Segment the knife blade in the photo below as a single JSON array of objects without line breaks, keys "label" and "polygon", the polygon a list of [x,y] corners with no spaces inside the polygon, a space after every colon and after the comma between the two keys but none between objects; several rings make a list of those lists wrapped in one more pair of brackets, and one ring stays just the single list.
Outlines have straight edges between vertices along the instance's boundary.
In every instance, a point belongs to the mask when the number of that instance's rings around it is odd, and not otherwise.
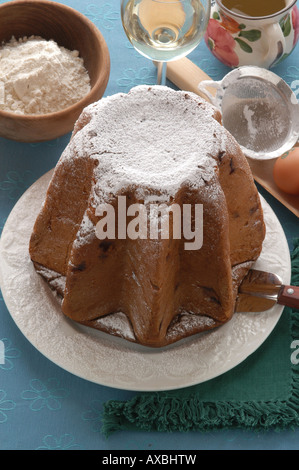
[{"label": "knife blade", "polygon": [[250,270],[240,286],[236,302],[235,312],[262,312],[268,310],[277,304],[297,309],[299,309],[299,287],[284,285],[281,279],[275,274],[257,270]]}]

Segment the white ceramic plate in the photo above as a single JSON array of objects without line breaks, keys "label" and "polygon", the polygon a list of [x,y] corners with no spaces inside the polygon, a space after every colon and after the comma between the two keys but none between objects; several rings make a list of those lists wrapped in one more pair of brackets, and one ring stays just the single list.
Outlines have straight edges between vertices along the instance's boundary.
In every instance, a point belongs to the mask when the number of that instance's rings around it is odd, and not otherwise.
[{"label": "white ceramic plate", "polygon": [[[55,364],[77,376],[95,383],[116,388],[137,391],[158,391],[181,388],[204,382],[223,374],[239,364],[255,351],[268,337],[276,325],[284,308],[278,305],[266,312],[255,314],[235,314],[232,320],[220,328],[205,334],[197,335],[162,349],[155,350],[137,345],[101,332],[80,326],[67,319],[62,313],[59,304],[46,284],[35,271],[29,257],[28,249],[31,232],[37,215],[43,202],[52,172],[49,172],[29,188],[13,209],[4,228],[0,243],[0,284],[3,296],[10,314],[21,331],[36,349]],[[280,276],[285,284],[289,284],[291,276],[291,264],[288,245],[282,228],[274,213],[267,203],[263,201],[267,233],[262,254],[256,265],[257,268],[274,272]]]}]

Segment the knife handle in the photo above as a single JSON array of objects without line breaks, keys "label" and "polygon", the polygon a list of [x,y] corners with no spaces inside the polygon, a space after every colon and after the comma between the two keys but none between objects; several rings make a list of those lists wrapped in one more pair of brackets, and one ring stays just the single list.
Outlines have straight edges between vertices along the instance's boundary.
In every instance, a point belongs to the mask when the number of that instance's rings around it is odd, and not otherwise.
[{"label": "knife handle", "polygon": [[282,287],[278,295],[278,299],[277,303],[288,307],[298,309],[299,311],[299,287],[293,286],[282,286]]}]

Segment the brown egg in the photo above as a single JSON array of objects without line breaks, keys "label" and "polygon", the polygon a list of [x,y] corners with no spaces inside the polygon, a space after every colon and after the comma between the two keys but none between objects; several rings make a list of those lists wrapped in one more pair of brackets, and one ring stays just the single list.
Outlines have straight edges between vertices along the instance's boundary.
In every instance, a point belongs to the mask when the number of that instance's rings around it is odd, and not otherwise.
[{"label": "brown egg", "polygon": [[273,176],[275,182],[278,187],[283,191],[289,194],[294,195],[299,195],[299,147],[295,147],[290,151],[278,158],[274,165]]}]

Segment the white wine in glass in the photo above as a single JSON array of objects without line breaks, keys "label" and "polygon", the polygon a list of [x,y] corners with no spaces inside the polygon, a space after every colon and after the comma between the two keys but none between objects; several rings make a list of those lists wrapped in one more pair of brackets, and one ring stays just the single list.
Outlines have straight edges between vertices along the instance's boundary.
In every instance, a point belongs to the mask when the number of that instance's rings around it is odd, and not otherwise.
[{"label": "white wine in glass", "polygon": [[210,15],[211,4],[211,0],[122,0],[121,7],[121,13],[124,30],[128,38],[136,50],[147,58],[164,65],[163,78],[161,78],[161,66],[158,83],[165,84],[166,74],[166,63],[173,60],[176,60],[187,55],[198,46],[206,30]]}]

